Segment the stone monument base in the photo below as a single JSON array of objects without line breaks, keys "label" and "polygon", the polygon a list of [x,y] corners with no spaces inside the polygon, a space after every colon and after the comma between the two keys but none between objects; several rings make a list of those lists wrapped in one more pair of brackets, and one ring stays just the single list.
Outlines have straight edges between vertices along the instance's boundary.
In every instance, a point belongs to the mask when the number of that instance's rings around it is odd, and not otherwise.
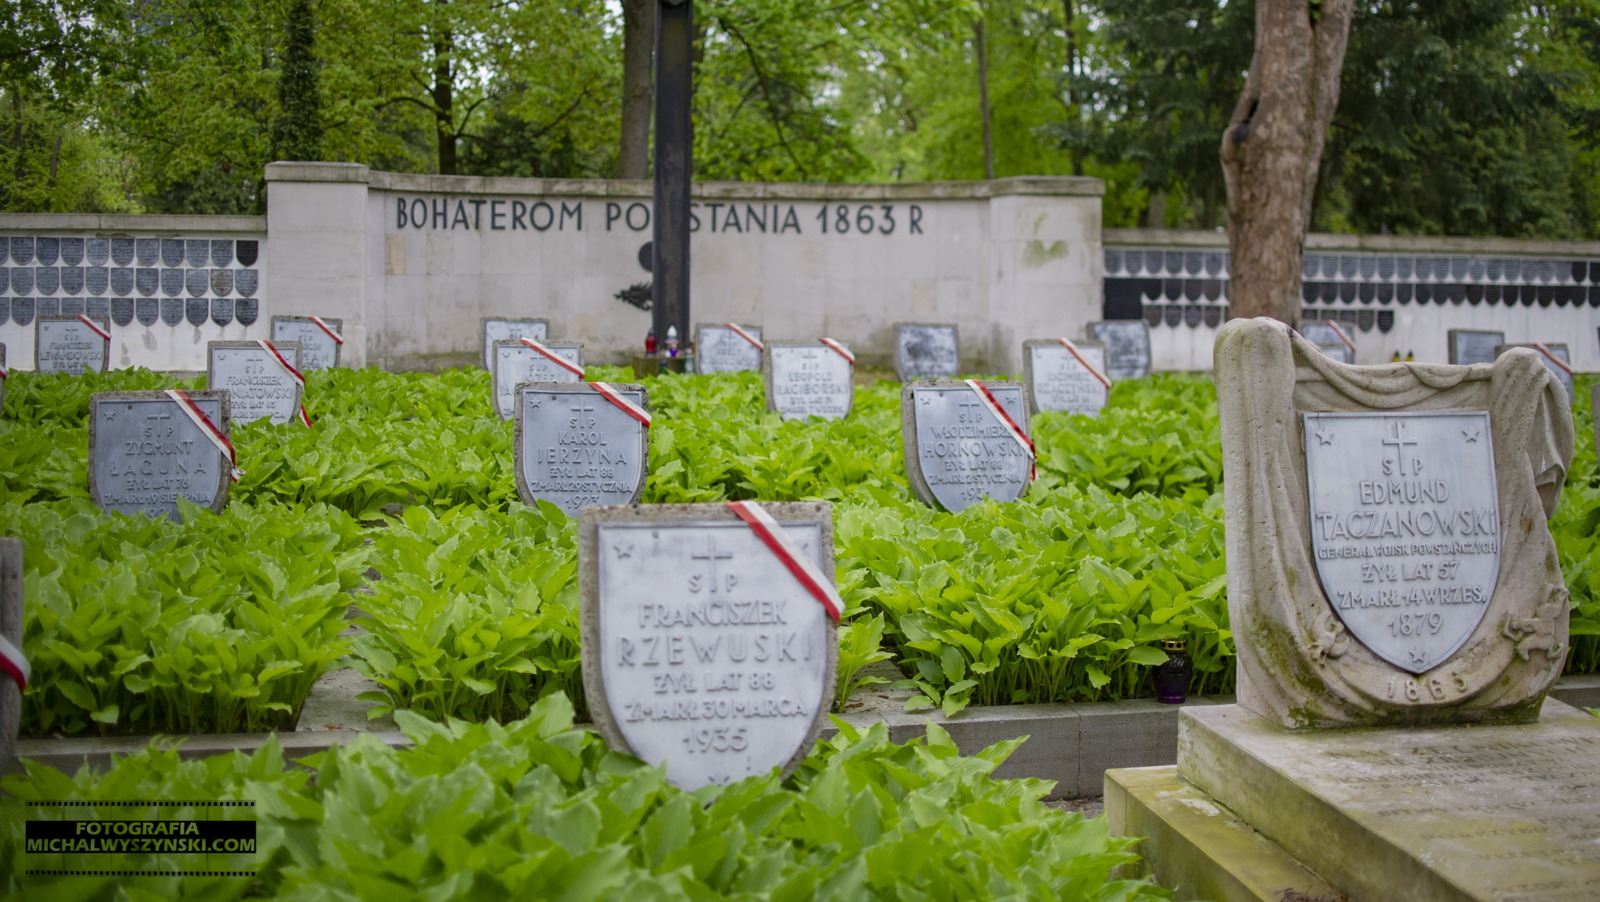
[{"label": "stone monument base", "polygon": [[1600,893],[1600,718],[1548,698],[1536,724],[1286,731],[1236,706],[1189,708],[1181,712],[1177,767],[1109,770],[1105,778],[1106,813],[1112,835],[1143,835],[1145,867],[1161,884],[1178,888],[1177,899],[1384,902],[1388,900],[1501,900],[1505,902],[1592,900]]}]

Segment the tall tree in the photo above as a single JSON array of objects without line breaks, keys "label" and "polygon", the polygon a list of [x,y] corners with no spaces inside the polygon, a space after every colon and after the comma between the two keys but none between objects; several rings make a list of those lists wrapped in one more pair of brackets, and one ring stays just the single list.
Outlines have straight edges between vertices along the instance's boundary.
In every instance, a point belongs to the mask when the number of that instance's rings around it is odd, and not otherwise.
[{"label": "tall tree", "polygon": [[279,72],[277,94],[281,111],[274,123],[274,154],[279,160],[320,160],[322,135],[321,98],[318,87],[317,60],[314,50],[315,21],[311,0],[292,0],[288,10],[281,67]]},{"label": "tall tree", "polygon": [[623,57],[621,113],[621,136],[618,150],[616,178],[645,180],[649,175],[649,140],[652,106],[653,48],[655,40],[655,20],[657,0],[622,0],[623,30]]},{"label": "tall tree", "polygon": [[1257,0],[1254,53],[1242,92],[1221,141],[1221,156],[1227,187],[1231,260],[1230,317],[1271,316],[1293,324],[1299,320],[1302,249],[1310,219],[1322,152],[1339,97],[1340,77],[1351,24],[1353,0]]}]

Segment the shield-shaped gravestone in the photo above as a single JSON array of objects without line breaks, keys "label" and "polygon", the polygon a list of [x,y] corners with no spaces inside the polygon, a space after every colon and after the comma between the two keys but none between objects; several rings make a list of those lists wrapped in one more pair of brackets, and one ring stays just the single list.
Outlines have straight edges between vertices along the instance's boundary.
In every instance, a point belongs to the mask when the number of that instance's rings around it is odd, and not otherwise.
[{"label": "shield-shaped gravestone", "polygon": [[732,323],[717,324],[701,323],[696,326],[695,348],[697,371],[704,374],[759,370],[762,365],[761,327]]},{"label": "shield-shaped gravestone", "polygon": [[1541,361],[1557,379],[1566,391],[1569,399],[1575,397],[1575,389],[1568,346],[1564,343],[1529,342],[1525,343],[1502,344],[1496,347],[1495,352],[1497,357],[1508,349],[1516,347],[1530,348],[1537,352]]},{"label": "shield-shaped gravestone", "polygon": [[59,267],[59,282],[62,293],[71,296],[82,295],[85,284],[85,273],[83,267],[65,267]]},{"label": "shield-shaped gravestone", "polygon": [[259,275],[256,270],[246,269],[241,269],[234,272],[234,278],[235,288],[238,294],[243,297],[253,297],[257,292],[259,281]]},{"label": "shield-shaped gravestone", "polygon": [[1030,414],[1046,411],[1053,411],[1097,415],[1108,403],[1110,381],[1106,373],[1105,346],[1097,341],[1074,342],[1064,339],[1029,340],[1024,342],[1024,364]]},{"label": "shield-shaped gravestone", "polygon": [[184,270],[178,269],[160,269],[160,289],[162,294],[167,297],[176,297],[182,294],[184,287]]},{"label": "shield-shaped gravestone", "polygon": [[[1024,493],[1032,477],[1033,459],[1026,441],[1028,422],[1023,386],[1012,382],[940,382],[907,384],[902,391],[903,441],[909,481],[915,495],[926,504],[938,504],[955,513],[987,496],[1001,502],[1014,501]],[[999,413],[989,407],[997,402]]]},{"label": "shield-shaped gravestone", "polygon": [[[303,372],[338,367],[343,338],[343,320],[323,318],[319,321],[312,317],[286,316],[275,316],[270,319],[273,341],[293,341],[299,343],[302,350]],[[238,316],[243,321],[242,311]]]},{"label": "shield-shaped gravestone", "polygon": [[1149,374],[1151,366],[1151,346],[1148,326],[1141,320],[1114,320],[1089,323],[1089,338],[1105,343],[1107,359],[1105,374],[1114,381],[1125,379],[1139,378]]},{"label": "shield-shaped gravestone", "polygon": [[60,242],[60,261],[64,266],[75,267],[83,263],[84,253],[84,239],[80,237],[63,237]]},{"label": "shield-shaped gravestone", "polygon": [[181,298],[160,298],[160,313],[161,321],[170,326],[176,326],[184,320],[184,303]]},{"label": "shield-shaped gravestone", "polygon": [[103,266],[108,262],[110,255],[111,240],[106,238],[90,238],[85,240],[85,259],[90,266]]},{"label": "shield-shaped gravestone", "polygon": [[255,240],[238,240],[236,244],[236,253],[239,263],[245,267],[255,266],[259,253],[259,242]]},{"label": "shield-shaped gravestone", "polygon": [[54,266],[59,259],[60,240],[54,237],[40,237],[36,239],[35,254],[37,262],[40,266]]},{"label": "shield-shaped gravestone", "polygon": [[222,268],[227,267],[232,263],[234,254],[234,245],[231,239],[213,239],[210,243],[210,264],[214,267]]},{"label": "shield-shaped gravestone", "polygon": [[96,373],[105,372],[109,358],[110,334],[110,319],[81,316],[39,316],[35,322],[35,370],[40,373],[80,375],[86,370]]},{"label": "shield-shaped gravestone", "polygon": [[194,410],[187,412],[182,402],[163,391],[110,392],[92,394],[89,421],[89,490],[96,505],[109,512],[176,517],[178,496],[218,512],[227,501],[231,464],[217,437],[227,438],[230,428],[228,392],[207,390],[177,393],[192,402]]},{"label": "shield-shaped gravestone", "polygon": [[119,267],[127,267],[132,265],[135,259],[135,239],[119,237],[111,239],[111,260]]},{"label": "shield-shaped gravestone", "polygon": [[[270,349],[258,341],[212,341],[207,343],[208,356],[207,389],[226,390],[230,393],[231,419],[242,424],[266,418],[274,424],[286,423],[296,418],[302,402],[303,383],[284,363],[298,371],[299,345],[293,342],[274,342]],[[284,359],[279,361],[272,348]]]},{"label": "shield-shaped gravestone", "polygon": [[9,241],[9,253],[12,263],[17,266],[23,266],[31,264],[34,258],[34,237],[12,237]]},{"label": "shield-shaped gravestone", "polygon": [[210,303],[212,322],[219,326],[225,327],[234,320],[234,300],[230,298],[213,298]]},{"label": "shield-shaped gravestone", "polygon": [[58,267],[48,266],[34,267],[34,278],[35,288],[38,294],[48,296],[54,296],[60,287],[60,275]]},{"label": "shield-shaped gravestone", "polygon": [[483,355],[484,367],[492,372],[494,367],[494,343],[498,341],[513,340],[526,337],[543,342],[548,336],[549,325],[547,319],[527,318],[488,317],[481,320],[481,332],[483,340]]},{"label": "shield-shaped gravestone", "polygon": [[1223,449],[1230,618],[1235,634],[1252,637],[1238,646],[1238,704],[1273,723],[1292,728],[1468,722],[1524,722],[1537,719],[1544,695],[1561,671],[1567,650],[1568,596],[1546,520],[1553,513],[1572,454],[1572,425],[1562,389],[1531,351],[1513,349],[1486,367],[1433,364],[1341,366],[1275,320],[1230,321],[1219,332],[1215,354]]},{"label": "shield-shaped gravestone", "polygon": [[140,298],[135,300],[135,319],[144,326],[154,325],[159,319],[159,300],[152,298]]},{"label": "shield-shaped gravestone", "polygon": [[34,269],[30,267],[16,267],[9,270],[11,291],[17,296],[32,295],[34,287]]},{"label": "shield-shaped gravestone", "polygon": [[185,254],[184,239],[160,239],[160,259],[164,267],[174,268],[183,266]]},{"label": "shield-shaped gravestone", "polygon": [[919,380],[934,380],[955,378],[959,367],[957,326],[950,324],[896,323],[895,365],[899,380],[904,383]]},{"label": "shield-shaped gravestone", "polygon": [[205,323],[209,315],[210,309],[209,303],[204,297],[190,298],[184,300],[185,317],[192,326],[199,326]]},{"label": "shield-shaped gravestone", "polygon": [[[23,649],[23,543],[17,537],[0,538],[0,634],[17,655]],[[5,672],[0,672],[0,764],[11,764],[20,721],[21,689]]]},{"label": "shield-shaped gravestone", "polygon": [[783,419],[803,419],[814,416],[826,419],[842,419],[849,415],[853,406],[853,357],[846,346],[836,342],[830,344],[818,343],[771,343],[766,345],[763,360],[768,410],[779,413]]},{"label": "shield-shaped gravestone", "polygon": [[11,300],[11,313],[12,321],[18,325],[25,326],[32,322],[35,314],[36,306],[34,299],[18,297]]},{"label": "shield-shaped gravestone", "polygon": [[[613,748],[666,768],[667,779],[684,790],[725,784],[778,769],[788,772],[808,754],[825,720],[833,692],[837,655],[831,506],[825,503],[762,504],[758,529],[726,505],[672,505],[587,508],[580,513],[579,538],[583,680],[595,722]],[[745,502],[745,516],[757,517]]]},{"label": "shield-shaped gravestone", "polygon": [[514,442],[517,487],[522,501],[530,506],[545,499],[575,517],[583,507],[637,503],[647,475],[648,427],[649,415],[643,386],[635,384],[579,383],[524,383],[515,387],[516,422]]},{"label": "shield-shaped gravestone", "polygon": [[104,266],[90,266],[84,270],[84,284],[85,290],[89,295],[98,296],[104,295],[110,286],[109,269]]},{"label": "shield-shaped gravestone", "polygon": [[210,271],[210,293],[216,297],[225,297],[232,294],[234,278],[233,271],[228,269],[215,269]]},{"label": "shield-shaped gravestone", "polygon": [[1448,345],[1448,359],[1451,364],[1465,365],[1492,362],[1497,355],[1496,348],[1506,343],[1504,332],[1481,330],[1453,329],[1447,331]]},{"label": "shield-shaped gravestone", "polygon": [[235,319],[242,325],[248,326],[254,324],[259,314],[259,301],[251,298],[241,298],[235,300]]},{"label": "shield-shaped gravestone", "polygon": [[494,343],[492,378],[496,410],[501,419],[511,419],[515,413],[514,392],[516,385],[526,382],[575,382],[583,380],[582,345],[577,343],[555,343],[535,342],[531,345],[520,340],[501,340]]},{"label": "shield-shaped gravestone", "polygon": [[189,267],[197,268],[206,267],[209,262],[210,252],[210,241],[205,239],[186,239],[185,244],[185,258]]},{"label": "shield-shaped gravestone", "polygon": [[161,258],[160,249],[160,239],[152,238],[138,238],[136,244],[135,259],[139,267],[155,267]]}]

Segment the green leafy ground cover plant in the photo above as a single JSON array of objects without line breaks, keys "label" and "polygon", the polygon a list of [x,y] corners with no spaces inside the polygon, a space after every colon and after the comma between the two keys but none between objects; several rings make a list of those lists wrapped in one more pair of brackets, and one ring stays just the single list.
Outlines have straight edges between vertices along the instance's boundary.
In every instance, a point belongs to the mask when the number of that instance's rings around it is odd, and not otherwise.
[{"label": "green leafy ground cover plant", "polygon": [[[787,780],[774,773],[687,794],[665,782],[663,771],[610,751],[593,732],[574,729],[572,706],[555,693],[538,702],[526,718],[504,726],[396,715],[415,747],[398,751],[368,736],[308,760],[311,770],[287,767],[275,742],[256,752],[182,762],[175,751],[150,749],[121,760],[104,776],[82,771],[73,778],[36,765],[0,783],[14,797],[0,801],[0,894],[41,900],[95,898],[267,898],[339,900],[432,898],[592,900],[952,900],[1055,899],[1070,902],[1129,902],[1170,897],[1149,883],[1112,879],[1112,868],[1136,862],[1131,840],[1107,838],[1104,820],[1046,809],[1036,801],[1050,789],[1047,780],[992,780],[989,775],[1022,741],[1009,740],[966,758],[936,724],[924,739],[896,745],[881,724],[861,731],[842,723]],[[256,878],[182,877],[148,878],[24,876],[23,825],[27,800],[128,799],[252,800],[257,826]],[[194,858],[152,854],[118,861],[118,867],[179,868]]]}]

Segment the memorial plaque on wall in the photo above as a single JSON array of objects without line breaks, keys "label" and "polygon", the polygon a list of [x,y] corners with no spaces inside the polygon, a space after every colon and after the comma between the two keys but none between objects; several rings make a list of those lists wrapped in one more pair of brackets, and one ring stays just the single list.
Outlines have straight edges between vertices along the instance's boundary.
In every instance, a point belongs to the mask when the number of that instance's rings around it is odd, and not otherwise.
[{"label": "memorial plaque on wall", "polygon": [[8,297],[0,297],[0,324],[3,324],[6,320],[10,318],[12,310],[12,299]]},{"label": "memorial plaque on wall", "polygon": [[135,261],[135,240],[131,238],[113,238],[110,244],[112,262],[119,267],[128,267]]},{"label": "memorial plaque on wall", "polygon": [[1453,329],[1447,331],[1448,343],[1448,363],[1462,365],[1481,363],[1491,363],[1497,355],[1496,348],[1506,343],[1504,333],[1499,331]]},{"label": "memorial plaque on wall", "polygon": [[192,326],[199,326],[205,323],[209,315],[210,306],[207,300],[202,298],[190,298],[185,300],[185,317]]},{"label": "memorial plaque on wall", "polygon": [[957,326],[951,324],[896,323],[895,367],[898,379],[902,382],[955,378],[959,367]]},{"label": "memorial plaque on wall", "polygon": [[762,365],[761,327],[741,324],[719,324],[701,323],[696,326],[695,350],[697,372],[705,374],[759,370]]},{"label": "memorial plaque on wall", "polygon": [[106,238],[88,238],[85,242],[85,258],[90,266],[103,267],[110,258],[111,240]]},{"label": "memorial plaque on wall", "polygon": [[[154,269],[140,268],[135,270],[135,285],[139,295],[145,297],[154,297],[159,289],[160,275],[160,270]],[[126,272],[126,270],[120,270],[116,272]]]},{"label": "memorial plaque on wall", "polygon": [[234,272],[235,288],[238,294],[244,297],[253,297],[258,289],[259,275],[257,271],[248,269],[241,269]]},{"label": "memorial plaque on wall", "polygon": [[66,237],[61,239],[60,248],[60,261],[64,266],[75,267],[83,263],[84,253],[84,239],[80,237]]},{"label": "memorial plaque on wall", "polygon": [[1024,341],[1024,383],[1028,388],[1029,414],[1051,411],[1096,415],[1108,404],[1110,383],[1106,375],[1105,346],[1099,341],[1081,341],[1068,344],[1058,339]]},{"label": "memorial plaque on wall", "polygon": [[[963,381],[907,384],[902,391],[903,441],[909,483],[919,500],[958,512],[986,497],[1005,503],[1021,497],[1031,480],[1033,461],[1029,451],[1005,421],[990,410],[980,393]],[[986,386],[1008,418],[1026,435],[1029,427],[1023,385],[1011,382],[985,382]]]},{"label": "memorial plaque on wall", "polygon": [[234,254],[234,247],[232,239],[213,239],[210,243],[210,263],[213,267],[224,268],[229,266],[232,262]]},{"label": "memorial plaque on wall", "polygon": [[1089,337],[1105,344],[1107,357],[1105,374],[1114,381],[1125,379],[1139,378],[1149,374],[1151,366],[1151,348],[1148,326],[1141,320],[1109,320],[1089,324]]},{"label": "memorial plaque on wall", "polygon": [[110,299],[109,314],[113,323],[119,326],[128,326],[134,318],[134,299],[124,297],[115,297]]},{"label": "memorial plaque on wall", "polygon": [[224,327],[230,324],[234,318],[234,300],[229,298],[213,298],[210,303],[211,309],[211,321],[217,325]]},{"label": "memorial plaque on wall", "polygon": [[97,296],[104,295],[110,286],[109,271],[107,267],[101,266],[92,266],[85,269],[84,284],[87,294]]},{"label": "memorial plaque on wall", "polygon": [[[90,297],[85,300],[85,307],[84,312],[92,317],[108,317],[110,314],[110,300],[107,298],[100,298]],[[126,325],[126,323],[122,323],[118,325]]]},{"label": "memorial plaque on wall", "polygon": [[841,344],[833,346],[819,343],[768,343],[763,356],[768,410],[779,413],[783,419],[803,419],[814,416],[826,419],[842,419],[849,415],[853,406],[853,379],[854,361],[847,348]]},{"label": "memorial plaque on wall", "polygon": [[58,299],[42,297],[35,299],[37,316],[60,316],[60,308]]},{"label": "memorial plaque on wall", "polygon": [[34,257],[34,239],[30,237],[12,237],[9,241],[9,247],[11,262],[17,266],[30,265]]},{"label": "memorial plaque on wall", "polygon": [[136,242],[135,259],[140,267],[155,267],[161,258],[160,251],[160,240],[153,238],[138,238]]},{"label": "memorial plaque on wall", "polygon": [[59,300],[60,308],[60,315],[65,316],[74,316],[86,312],[82,297],[64,297]]},{"label": "memorial plaque on wall", "polygon": [[59,268],[48,266],[34,267],[34,282],[37,293],[43,295],[53,295],[59,290],[60,284]]},{"label": "memorial plaque on wall", "polygon": [[210,241],[205,239],[186,239],[185,244],[185,258],[189,267],[198,268],[207,266],[210,255]]},{"label": "memorial plaque on wall", "polygon": [[183,293],[184,285],[184,270],[178,269],[160,269],[160,289],[162,294],[168,297],[177,297]]},{"label": "memorial plaque on wall", "polygon": [[185,255],[185,247],[183,239],[165,239],[159,239],[160,247],[160,258],[164,267],[174,268],[183,266]]},{"label": "memorial plaque on wall", "polygon": [[241,265],[245,267],[253,267],[258,258],[259,248],[259,242],[255,240],[237,240],[236,245],[236,255]]},{"label": "memorial plaque on wall", "polygon": [[135,317],[142,325],[149,326],[153,325],[158,321],[160,305],[158,300],[153,298],[140,298],[135,301]]},{"label": "memorial plaque on wall", "polygon": [[184,302],[181,298],[160,298],[161,321],[170,326],[176,326],[184,320]]},{"label": "memorial plaque on wall", "polygon": [[1513,347],[1529,348],[1535,351],[1544,365],[1561,383],[1566,390],[1569,401],[1575,397],[1575,389],[1568,347],[1563,343],[1528,342],[1522,343],[1503,344],[1496,347],[1495,352],[1496,357]]},{"label": "memorial plaque on wall", "polygon": [[[288,316],[273,316],[271,320],[272,341],[293,341],[300,344],[304,365],[300,367],[303,372],[338,367],[340,358],[341,344],[334,336],[342,338],[343,320],[323,318],[321,326],[312,317]],[[242,310],[237,314],[240,321],[245,322]]]},{"label": "memorial plaque on wall", "polygon": [[189,391],[187,395],[209,426],[199,423],[166,391],[149,391],[96,393],[91,396],[89,423],[89,490],[96,505],[109,512],[176,517],[178,497],[219,512],[226,502],[230,481],[230,461],[211,434],[213,429],[226,439],[230,430],[229,399],[226,391]]},{"label": "memorial plaque on wall", "polygon": [[35,244],[35,258],[40,266],[53,266],[59,261],[59,239],[54,237],[38,237]]},{"label": "memorial plaque on wall", "polygon": [[16,295],[32,295],[34,286],[34,270],[30,267],[20,267],[10,269],[10,281],[11,291]]},{"label": "memorial plaque on wall", "polygon": [[207,270],[196,269],[185,271],[185,287],[190,297],[202,297],[208,294],[210,283],[209,274]]},{"label": "memorial plaque on wall", "polygon": [[[483,338],[483,359],[485,368],[492,371],[494,366],[494,344],[499,341],[512,340],[525,337],[543,342],[548,336],[549,323],[547,319],[531,318],[486,317],[481,320],[481,330]],[[546,381],[544,380],[524,380],[528,381]]]},{"label": "memorial plaque on wall", "polygon": [[110,324],[108,319],[93,320],[87,317],[69,316],[39,316],[35,322],[35,370],[40,373],[80,375],[86,370],[96,373],[105,372],[109,360]]},{"label": "memorial plaque on wall", "polygon": [[519,496],[530,507],[542,498],[574,517],[584,507],[636,503],[646,480],[648,446],[646,394],[641,385],[597,383],[524,383],[516,386],[515,470]]},{"label": "memorial plaque on wall", "polygon": [[215,296],[224,297],[232,293],[234,279],[232,270],[224,269],[210,270],[210,293]]},{"label": "memorial plaque on wall", "polygon": [[[0,635],[14,648],[20,651],[24,646],[23,633],[24,620],[23,611],[23,541],[17,538],[0,538]],[[0,675],[0,761],[12,762],[20,722],[21,704],[21,688],[9,678]]]},{"label": "memorial plaque on wall", "polygon": [[247,326],[254,324],[259,316],[259,301],[251,298],[235,299],[235,319],[241,324]]},{"label": "memorial plaque on wall", "polygon": [[[226,390],[230,393],[231,418],[242,425],[265,417],[275,424],[287,423],[296,418],[302,402],[303,385],[269,350],[256,341],[209,341],[208,345],[207,389]],[[273,342],[274,346],[290,365],[299,370],[300,347],[295,342]]]},{"label": "memorial plaque on wall", "polygon": [[518,340],[501,340],[495,342],[492,372],[496,411],[502,419],[511,419],[515,413],[514,390],[517,385],[526,382],[582,382],[582,345],[578,343],[539,343],[553,354],[555,359]]},{"label": "memorial plaque on wall", "polygon": [[[833,693],[837,655],[831,506],[825,503],[762,504],[761,509],[774,523],[762,527],[783,538],[770,540],[723,504],[588,508],[579,515],[579,543],[583,680],[596,724],[614,749],[666,768],[667,780],[684,789],[726,784],[781,767],[787,773],[809,753],[823,724]],[[812,588],[793,575],[792,566],[807,568]]]},{"label": "memorial plaque on wall", "polygon": [[32,322],[35,314],[36,306],[33,298],[19,298],[12,298],[11,305],[12,321],[18,325],[26,326]]},{"label": "memorial plaque on wall", "polygon": [[85,273],[83,267],[59,267],[60,287],[63,294],[70,295],[82,295],[85,284]]}]

